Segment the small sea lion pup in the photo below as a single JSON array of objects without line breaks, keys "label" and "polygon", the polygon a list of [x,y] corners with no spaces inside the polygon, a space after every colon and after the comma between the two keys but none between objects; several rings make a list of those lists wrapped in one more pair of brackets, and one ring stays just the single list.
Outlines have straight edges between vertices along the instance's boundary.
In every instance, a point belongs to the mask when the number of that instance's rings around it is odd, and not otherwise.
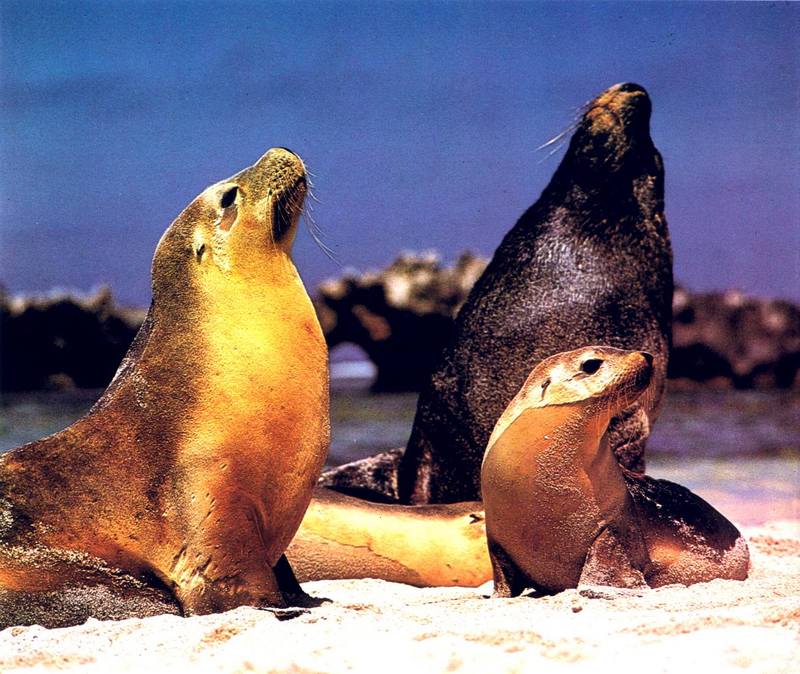
[{"label": "small sea lion pup", "polygon": [[705,501],[680,485],[630,472],[619,465],[611,451],[609,425],[614,416],[640,398],[647,389],[653,374],[653,357],[648,353],[603,347],[588,347],[552,356],[539,363],[499,419],[491,435],[482,464],[481,475],[489,552],[493,569],[496,597],[516,596],[529,588],[554,593],[583,583],[627,587],[698,583],[718,578],[743,580],[747,577],[749,562],[747,544],[733,525]]},{"label": "small sea lion pup", "polygon": [[[494,424],[536,363],[555,353],[589,344],[606,344],[620,348],[645,350],[656,356],[651,396],[619,411],[610,425],[609,442],[622,464],[635,470],[644,471],[643,447],[659,407],[666,373],[671,326],[672,254],[664,211],[664,174],[662,160],[649,134],[651,103],[646,91],[636,84],[617,84],[590,102],[576,129],[563,160],[537,202],[525,212],[501,244],[458,315],[453,338],[420,398],[413,429],[399,468],[399,501],[411,503],[437,503],[479,499],[480,462]],[[333,487],[348,477],[326,480]]]},{"label": "small sea lion pup", "polygon": [[306,189],[305,167],[299,157],[284,149],[272,149],[251,167],[205,190],[172,223],[157,246],[152,267],[152,302],[146,320],[108,389],[87,415],[62,432],[12,451],[0,458],[0,625],[39,623],[47,626],[75,624],[89,618],[123,618],[172,611],[192,616],[241,606],[280,607],[299,598],[300,589],[283,554],[300,524],[326,456],[329,439],[327,350],[314,310],[290,256]]}]

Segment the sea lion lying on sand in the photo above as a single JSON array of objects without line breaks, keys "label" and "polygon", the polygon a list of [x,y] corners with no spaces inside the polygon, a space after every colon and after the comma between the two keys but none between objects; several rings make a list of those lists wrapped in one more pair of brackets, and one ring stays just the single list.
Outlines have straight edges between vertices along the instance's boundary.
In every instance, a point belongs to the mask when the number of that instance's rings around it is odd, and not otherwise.
[{"label": "sea lion lying on sand", "polygon": [[352,497],[324,488],[317,488],[299,530],[286,552],[299,581],[345,578],[377,578],[421,587],[438,586],[479,586],[492,577],[486,541],[482,503],[476,502],[415,506],[375,503]]},{"label": "sea lion lying on sand", "polygon": [[647,393],[654,369],[651,354],[604,347],[589,347],[552,356],[539,363],[499,420],[489,441],[482,469],[483,504],[478,502],[416,506],[377,504],[319,488],[287,555],[302,580],[373,577],[416,585],[480,585],[494,575],[496,596],[515,596],[528,587],[553,593],[582,583],[624,586],[690,584],[718,578],[745,579],[748,571],[748,548],[736,528],[710,505],[681,486],[627,470],[616,462],[609,445],[609,424],[614,415]]},{"label": "sea lion lying on sand", "polygon": [[747,544],[735,527],[709,504],[685,488],[667,481],[653,479],[618,466],[610,446],[610,421],[646,392],[654,371],[653,357],[647,353],[603,347],[588,347],[548,357],[535,368],[497,422],[486,449],[481,474],[488,543],[497,597],[511,597],[531,588],[544,592],[555,592],[587,583],[625,587],[689,584],[720,578],[744,580],[748,575],[749,557]]}]

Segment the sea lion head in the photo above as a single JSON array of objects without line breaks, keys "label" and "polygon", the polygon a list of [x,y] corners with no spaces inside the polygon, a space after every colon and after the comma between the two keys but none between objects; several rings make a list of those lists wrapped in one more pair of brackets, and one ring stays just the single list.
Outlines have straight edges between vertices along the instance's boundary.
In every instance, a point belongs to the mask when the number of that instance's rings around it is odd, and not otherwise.
[{"label": "sea lion head", "polygon": [[517,418],[526,413],[552,407],[553,417],[591,420],[601,424],[603,433],[611,418],[636,401],[647,389],[653,374],[653,356],[643,351],[632,351],[603,346],[591,346],[557,354],[542,360],[532,371],[517,395],[498,421],[488,444],[489,448]]},{"label": "sea lion head", "polygon": [[557,354],[541,361],[530,374],[522,389],[527,403],[534,408],[556,405],[586,404],[599,401],[610,408],[611,415],[617,413],[632,403],[646,390],[653,372],[653,357],[648,353],[640,351],[631,351],[602,346],[593,346]]},{"label": "sea lion head", "polygon": [[240,172],[207,188],[190,203],[166,231],[157,247],[153,263],[153,297],[155,303],[186,304],[189,294],[199,286],[215,286],[214,279],[235,275],[255,283],[272,282],[290,258],[293,243],[307,188],[305,165],[297,155],[285,148],[273,148],[266,152],[256,163]]},{"label": "sea lion head", "polygon": [[597,188],[643,174],[658,177],[663,181],[663,162],[650,137],[651,101],[645,89],[638,84],[620,83],[607,89],[588,104],[578,124],[562,166],[569,171],[570,179],[581,185]]}]

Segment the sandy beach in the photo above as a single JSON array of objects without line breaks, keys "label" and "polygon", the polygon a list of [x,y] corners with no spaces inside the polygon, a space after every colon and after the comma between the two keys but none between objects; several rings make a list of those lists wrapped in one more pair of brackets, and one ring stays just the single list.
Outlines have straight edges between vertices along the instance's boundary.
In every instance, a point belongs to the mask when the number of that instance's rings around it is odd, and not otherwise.
[{"label": "sandy beach", "polygon": [[114,622],[94,621],[68,629],[47,630],[37,626],[11,628],[0,633],[0,672],[177,672],[437,672],[610,671],[658,672],[701,671],[794,672],[800,659],[800,520],[783,520],[745,529],[752,556],[751,577],[745,582],[719,580],[689,587],[675,586],[641,592],[595,587],[567,591],[551,597],[488,600],[491,582],[479,588],[416,588],[377,580],[312,582],[303,586],[312,596],[331,600],[304,612],[290,612],[278,619],[271,612],[242,608],[223,614],[185,619],[172,616]]}]

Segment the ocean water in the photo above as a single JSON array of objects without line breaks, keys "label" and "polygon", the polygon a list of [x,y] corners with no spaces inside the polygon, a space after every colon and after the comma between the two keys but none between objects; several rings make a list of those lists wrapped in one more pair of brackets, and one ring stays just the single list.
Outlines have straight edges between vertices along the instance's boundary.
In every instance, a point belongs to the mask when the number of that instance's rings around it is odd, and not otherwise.
[{"label": "ocean water", "polygon": [[[649,474],[677,482],[697,492],[739,523],[754,524],[773,519],[800,519],[800,392],[782,391],[714,391],[697,390],[668,392],[662,412],[649,441],[647,456]],[[332,371],[331,402],[332,440],[327,465],[337,465],[405,444],[413,421],[417,395],[409,393],[376,395],[369,392],[369,368],[362,364],[335,363]],[[5,395],[0,404],[0,452],[42,437],[66,427],[90,408],[102,391],[77,390],[65,392],[41,392]]]}]

